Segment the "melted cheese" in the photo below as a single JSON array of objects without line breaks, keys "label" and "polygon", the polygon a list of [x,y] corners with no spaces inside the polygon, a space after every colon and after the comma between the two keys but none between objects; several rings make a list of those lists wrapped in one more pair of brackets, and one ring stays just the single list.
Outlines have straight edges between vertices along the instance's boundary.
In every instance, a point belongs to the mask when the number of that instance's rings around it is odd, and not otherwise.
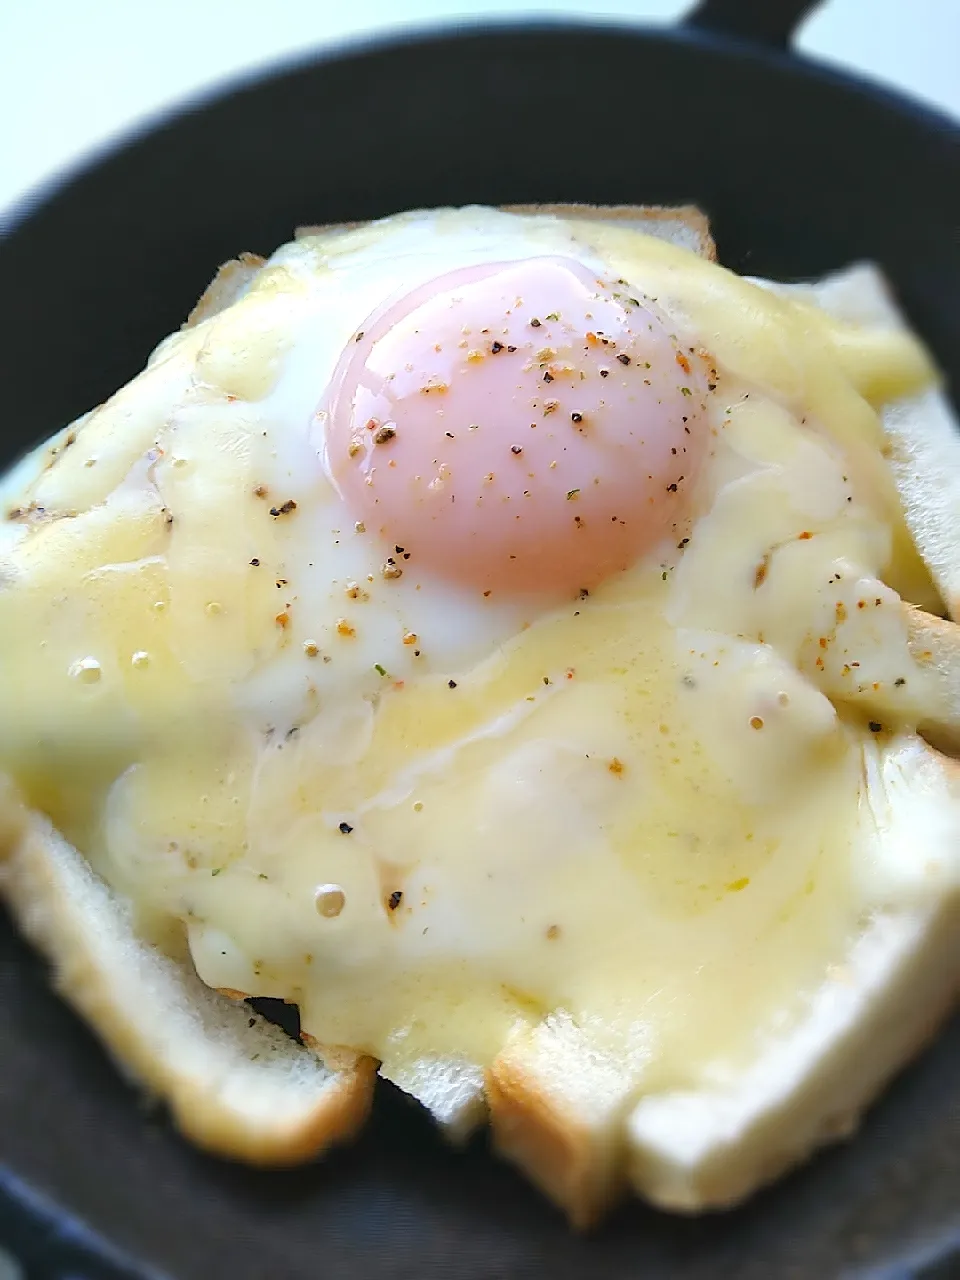
[{"label": "melted cheese", "polygon": [[[142,377],[85,421],[37,479],[20,471],[3,494],[19,510],[9,523],[0,596],[0,761],[110,883],[134,900],[144,932],[161,939],[182,928],[201,977],[215,988],[296,1001],[304,1029],[322,1043],[367,1050],[393,1066],[440,1054],[486,1064],[515,1029],[562,1010],[649,1087],[692,1088],[706,1071],[747,1061],[758,1036],[794,1018],[870,907],[897,888],[889,876],[874,896],[858,855],[871,705],[884,702],[884,731],[914,726],[929,693],[908,652],[898,589],[928,602],[933,590],[903,525],[876,409],[930,380],[931,366],[912,338],[839,325],[807,304],[778,297],[670,246],[624,230],[574,225],[576,241],[657,300],[685,338],[715,358],[719,386],[710,408],[714,444],[690,537],[575,603],[535,619],[504,613],[501,643],[478,642],[465,625],[454,666],[430,656],[430,611],[456,611],[456,601],[405,582],[404,621],[385,667],[363,622],[378,557],[358,532],[331,531],[320,472],[303,445],[276,447],[300,429],[280,411],[274,390],[302,373],[314,299],[341,262],[370,243],[370,230],[283,251],[227,313],[169,340]],[[318,606],[301,585],[322,537],[341,568]],[[360,592],[344,604],[344,585],[355,572]]]}]

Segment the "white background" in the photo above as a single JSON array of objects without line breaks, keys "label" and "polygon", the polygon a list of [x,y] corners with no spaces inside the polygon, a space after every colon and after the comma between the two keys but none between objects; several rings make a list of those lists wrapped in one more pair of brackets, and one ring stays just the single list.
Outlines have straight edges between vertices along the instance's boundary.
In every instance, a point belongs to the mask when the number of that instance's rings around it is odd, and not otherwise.
[{"label": "white background", "polygon": [[[528,14],[606,17],[618,20],[667,22],[691,8],[689,0],[443,0],[0,0],[0,210],[40,180],[144,117],[254,67],[360,35],[445,21],[482,18],[518,19]],[[798,44],[806,54],[872,75],[960,118],[960,0],[828,0],[803,28]]]}]

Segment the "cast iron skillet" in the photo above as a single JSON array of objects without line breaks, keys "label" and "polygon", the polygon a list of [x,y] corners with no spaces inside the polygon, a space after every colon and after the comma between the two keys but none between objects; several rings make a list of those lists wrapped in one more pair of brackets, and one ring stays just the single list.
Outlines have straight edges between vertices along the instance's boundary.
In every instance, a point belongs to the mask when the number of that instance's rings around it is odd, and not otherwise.
[{"label": "cast iron skillet", "polygon": [[[178,324],[218,263],[242,249],[269,251],[299,222],[364,218],[418,205],[521,201],[696,202],[711,214],[723,259],[738,270],[801,278],[868,255],[885,265],[913,321],[957,388],[960,377],[960,132],[935,114],[787,55],[787,40],[810,0],[706,0],[687,24],[668,31],[545,24],[461,31],[355,49],[281,71],[171,119],[121,147],[16,214],[1,247],[4,452],[7,459],[107,395],[136,371],[157,339]],[[628,1203],[591,1239],[571,1238],[560,1216],[477,1140],[465,1154],[451,1152],[415,1108],[384,1086],[373,1123],[355,1146],[306,1171],[262,1175],[207,1159],[188,1148],[126,1088],[84,1027],[49,993],[45,971],[7,927],[0,931],[0,1158],[22,1184],[7,1181],[3,1234],[41,1276],[128,1274],[60,1212],[22,1189],[25,1182],[74,1214],[146,1269],[190,1279],[496,1277],[706,1278],[960,1275],[960,1021],[892,1087],[851,1144],[832,1150],[737,1212],[686,1222]]]}]

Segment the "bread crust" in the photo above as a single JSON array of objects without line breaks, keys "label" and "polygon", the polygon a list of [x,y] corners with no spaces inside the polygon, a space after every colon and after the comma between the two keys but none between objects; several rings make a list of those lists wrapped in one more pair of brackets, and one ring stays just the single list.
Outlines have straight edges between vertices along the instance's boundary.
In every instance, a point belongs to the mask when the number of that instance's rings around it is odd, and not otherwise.
[{"label": "bread crust", "polygon": [[583,1230],[592,1227],[626,1191],[622,1122],[612,1130],[605,1127],[599,1132],[562,1099],[551,1096],[542,1079],[520,1055],[507,1050],[498,1056],[485,1074],[485,1087],[494,1147],[500,1155],[522,1168],[525,1174],[565,1213],[572,1227]]},{"label": "bread crust", "polygon": [[505,212],[524,214],[547,214],[566,218],[607,222],[625,222],[635,227],[643,223],[652,223],[655,227],[669,222],[682,223],[696,243],[696,253],[707,260],[716,261],[717,254],[707,215],[695,205],[664,206],[654,205],[616,205],[562,204],[539,205],[520,204],[501,206]]},{"label": "bread crust", "polygon": [[960,756],[960,625],[953,621],[933,616],[919,609],[906,606],[908,644],[912,657],[931,680],[934,693],[934,714],[919,723],[919,732],[944,754]]},{"label": "bread crust", "polygon": [[182,328],[191,328],[217,314],[233,303],[267,260],[258,255],[245,252],[221,265],[189,314]]}]

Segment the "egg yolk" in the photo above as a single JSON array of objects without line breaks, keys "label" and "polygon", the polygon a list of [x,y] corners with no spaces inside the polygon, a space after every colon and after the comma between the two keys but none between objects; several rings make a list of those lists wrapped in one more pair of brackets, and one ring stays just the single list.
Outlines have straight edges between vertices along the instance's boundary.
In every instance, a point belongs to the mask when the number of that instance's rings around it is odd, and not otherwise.
[{"label": "egg yolk", "polygon": [[576,260],[553,256],[460,269],[391,302],[371,316],[342,355],[321,410],[327,471],[356,516],[409,559],[411,567],[487,591],[532,591],[559,594],[590,587],[645,555],[682,526],[703,442],[707,386],[704,362],[678,345],[653,303],[623,283],[601,280]]}]

